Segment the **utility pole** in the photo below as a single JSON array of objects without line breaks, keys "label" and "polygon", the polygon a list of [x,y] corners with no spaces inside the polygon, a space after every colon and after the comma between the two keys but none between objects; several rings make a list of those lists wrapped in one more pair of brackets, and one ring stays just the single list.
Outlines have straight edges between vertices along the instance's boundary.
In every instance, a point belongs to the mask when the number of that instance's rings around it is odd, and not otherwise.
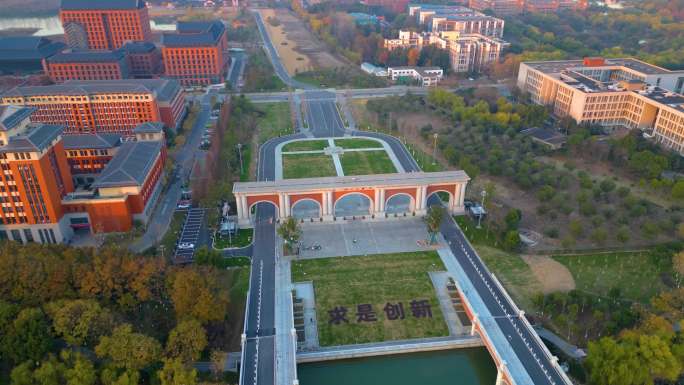
[{"label": "utility pole", "polygon": [[438,133],[434,133],[433,136],[434,140],[433,153],[433,160],[432,164],[433,166],[436,165],[436,153],[437,145]]}]

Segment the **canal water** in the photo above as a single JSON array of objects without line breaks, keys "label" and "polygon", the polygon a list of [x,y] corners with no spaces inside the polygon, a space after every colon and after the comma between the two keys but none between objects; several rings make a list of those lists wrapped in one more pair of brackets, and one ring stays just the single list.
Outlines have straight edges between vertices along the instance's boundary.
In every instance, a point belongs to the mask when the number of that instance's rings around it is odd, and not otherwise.
[{"label": "canal water", "polygon": [[496,368],[486,349],[481,348],[463,349],[371,357],[366,358],[302,364],[298,365],[298,377],[300,385],[463,385],[494,385],[496,378]]}]

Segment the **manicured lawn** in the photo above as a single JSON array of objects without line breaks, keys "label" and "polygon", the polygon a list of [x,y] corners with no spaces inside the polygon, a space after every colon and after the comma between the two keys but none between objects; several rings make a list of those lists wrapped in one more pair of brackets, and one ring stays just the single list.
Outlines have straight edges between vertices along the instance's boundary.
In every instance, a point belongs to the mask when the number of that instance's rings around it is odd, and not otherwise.
[{"label": "manicured lawn", "polygon": [[620,288],[622,298],[643,302],[647,302],[651,297],[663,290],[667,289],[660,277],[671,272],[671,258],[668,253],[652,251],[641,252],[607,253],[587,255],[574,255],[552,256],[555,260],[566,266],[571,272],[576,283],[577,289],[605,297],[612,288]]},{"label": "manicured lawn", "polygon": [[398,172],[386,152],[384,151],[358,151],[346,152],[340,155],[340,159],[345,176],[354,175],[366,175],[390,173]]},{"label": "manicured lawn", "polygon": [[336,145],[345,149],[350,149],[371,148],[383,148],[383,144],[375,140],[365,139],[335,139],[335,143]]},{"label": "manicured lawn", "polygon": [[316,177],[337,176],[332,158],[333,157],[323,154],[287,154],[282,156],[283,160],[283,179],[307,178]]},{"label": "manicured lawn", "polygon": [[[439,306],[428,272],[446,270],[436,252],[407,253],[318,259],[301,261],[295,261],[292,265],[293,282],[313,281],[315,292],[319,339],[321,346],[330,346],[413,338],[444,336],[449,333]],[[412,312],[410,303],[414,300],[428,300],[432,317],[415,317]],[[370,304],[378,321],[372,322],[357,322],[357,305]],[[401,301],[405,314],[404,319],[389,320],[384,310],[388,302],[395,305]],[[331,324],[329,311],[337,307],[347,307],[346,318],[350,323]]]},{"label": "manicured lawn", "polygon": [[236,248],[248,246],[251,242],[253,237],[253,229],[239,229],[237,234],[231,237],[217,237],[214,243],[214,247],[217,249],[222,249],[232,247]]},{"label": "manicured lawn", "polygon": [[289,103],[284,102],[277,103],[265,103],[256,105],[261,113],[256,124],[259,130],[259,143],[263,143],[269,139],[272,138],[285,135],[292,133],[292,126]]},{"label": "manicured lawn", "polygon": [[305,151],[322,150],[328,147],[328,140],[306,140],[302,141],[298,141],[289,143],[282,147],[282,152],[299,151]]}]

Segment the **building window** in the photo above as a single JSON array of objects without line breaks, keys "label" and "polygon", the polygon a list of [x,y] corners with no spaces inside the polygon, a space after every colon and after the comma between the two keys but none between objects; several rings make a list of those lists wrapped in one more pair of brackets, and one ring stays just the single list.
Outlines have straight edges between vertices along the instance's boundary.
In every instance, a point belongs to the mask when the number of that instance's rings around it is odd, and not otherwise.
[{"label": "building window", "polygon": [[34,242],[33,236],[31,230],[31,229],[26,228],[28,229],[24,229],[24,235],[26,239],[27,242]]},{"label": "building window", "polygon": [[57,243],[53,229],[49,229],[49,232],[52,243]]},{"label": "building window", "polygon": [[13,230],[11,230],[12,238],[13,240],[23,244],[24,243],[19,230],[15,229]]}]

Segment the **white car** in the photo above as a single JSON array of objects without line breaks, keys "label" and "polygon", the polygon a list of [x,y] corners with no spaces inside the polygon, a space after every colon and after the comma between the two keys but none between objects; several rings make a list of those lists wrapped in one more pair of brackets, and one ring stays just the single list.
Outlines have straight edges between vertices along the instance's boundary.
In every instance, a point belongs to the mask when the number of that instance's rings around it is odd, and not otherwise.
[{"label": "white car", "polygon": [[194,249],[194,244],[186,242],[183,242],[178,244],[178,249],[186,250],[190,249]]}]

